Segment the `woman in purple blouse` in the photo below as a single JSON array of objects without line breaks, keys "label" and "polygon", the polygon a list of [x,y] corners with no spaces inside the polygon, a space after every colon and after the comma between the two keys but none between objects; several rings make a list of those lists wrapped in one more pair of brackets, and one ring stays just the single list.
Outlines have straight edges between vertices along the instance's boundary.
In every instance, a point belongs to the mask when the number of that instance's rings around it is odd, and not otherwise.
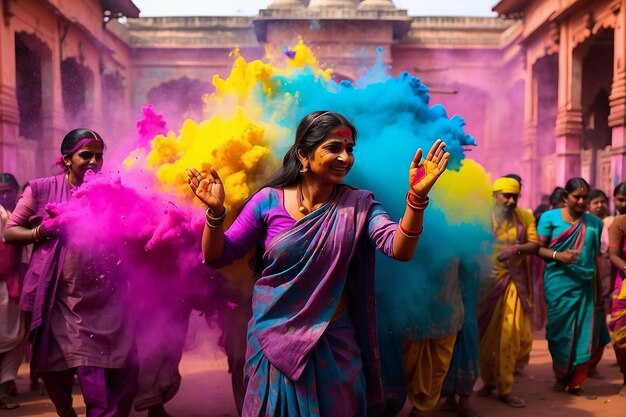
[{"label": "woman in purple blouse", "polygon": [[7,224],[4,234],[6,242],[21,245],[34,244],[31,261],[25,277],[20,303],[21,308],[31,315],[30,336],[33,343],[32,369],[41,376],[59,417],[76,417],[72,404],[72,389],[76,373],[81,387],[88,417],[128,416],[137,390],[137,371],[134,342],[125,308],[127,282],[117,266],[120,258],[91,250],[87,247],[67,246],[68,221],[61,208],[63,203],[73,198],[73,191],[81,185],[87,170],[97,172],[102,168],[104,143],[100,135],[89,129],[74,129],[64,137],[57,163],[63,170],[59,175],[32,180],[25,190]]},{"label": "woman in purple blouse", "polygon": [[421,233],[424,210],[428,204],[427,194],[446,168],[449,156],[442,141],[437,140],[422,163],[422,150],[418,149],[409,168],[409,186],[404,217],[395,224],[369,191],[356,189],[342,183],[353,164],[356,129],[345,117],[329,111],[316,111],[304,117],[297,128],[295,142],[285,155],[282,167],[271,181],[251,197],[226,233],[223,228],[225,192],[219,176],[213,167],[208,174],[189,169],[189,184],[196,196],[208,207],[202,243],[206,263],[217,268],[231,263],[256,246],[260,248],[256,267],[258,275],[254,288],[252,303],[253,314],[248,326],[247,362],[245,368],[246,391],[243,416],[325,416],[344,417],[365,416],[367,408],[382,399],[377,347],[373,266],[375,248],[393,258],[406,261],[411,258]]}]

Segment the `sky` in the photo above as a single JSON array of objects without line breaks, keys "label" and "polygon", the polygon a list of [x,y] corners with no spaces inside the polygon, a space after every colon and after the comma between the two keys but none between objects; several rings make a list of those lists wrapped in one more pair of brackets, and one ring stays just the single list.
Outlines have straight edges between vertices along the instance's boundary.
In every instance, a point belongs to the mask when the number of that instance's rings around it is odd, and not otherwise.
[{"label": "sky", "polygon": [[[201,1],[195,0],[133,0],[134,4],[141,10],[140,16],[195,16],[228,15],[256,15],[260,9],[266,8],[273,0],[205,0]],[[397,8],[408,10],[409,16],[492,16],[496,15],[490,10],[498,3],[498,0],[393,0]]]}]

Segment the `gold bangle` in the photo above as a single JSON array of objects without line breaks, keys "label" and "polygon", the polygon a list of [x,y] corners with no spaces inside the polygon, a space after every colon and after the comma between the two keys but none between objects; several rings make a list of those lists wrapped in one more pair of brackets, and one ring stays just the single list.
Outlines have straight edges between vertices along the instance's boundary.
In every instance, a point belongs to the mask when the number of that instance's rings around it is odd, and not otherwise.
[{"label": "gold bangle", "polygon": [[552,259],[555,260],[556,260],[556,256],[558,252],[555,250],[554,251],[552,255]]}]

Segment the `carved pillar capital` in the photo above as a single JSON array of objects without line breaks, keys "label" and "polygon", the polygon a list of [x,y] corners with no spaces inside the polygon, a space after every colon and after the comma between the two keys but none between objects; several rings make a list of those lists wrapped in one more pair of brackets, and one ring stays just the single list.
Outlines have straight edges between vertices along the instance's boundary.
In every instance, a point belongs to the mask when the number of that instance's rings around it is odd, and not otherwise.
[{"label": "carved pillar capital", "polygon": [[614,77],[609,98],[610,104],[610,112],[608,120],[609,126],[613,127],[626,125],[626,72],[621,72],[618,76]]},{"label": "carved pillar capital", "polygon": [[556,121],[555,132],[556,136],[582,136],[582,109],[568,109],[562,107],[558,109]]}]

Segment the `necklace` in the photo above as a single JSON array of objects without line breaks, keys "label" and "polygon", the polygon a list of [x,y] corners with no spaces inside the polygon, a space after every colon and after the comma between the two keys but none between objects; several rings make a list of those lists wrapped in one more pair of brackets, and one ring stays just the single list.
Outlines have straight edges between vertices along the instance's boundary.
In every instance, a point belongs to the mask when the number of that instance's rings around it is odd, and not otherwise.
[{"label": "necklace", "polygon": [[328,199],[320,203],[315,205],[309,209],[305,207],[303,203],[302,182],[299,182],[296,191],[296,196],[298,208],[298,211],[303,214],[307,214],[318,209],[330,201],[334,200],[336,192],[337,187],[334,185],[333,191]]},{"label": "necklace", "polygon": [[581,218],[579,217],[574,220],[570,215],[567,209],[564,209],[563,212],[566,216],[567,218],[566,222],[570,224],[574,224]]},{"label": "necklace", "polygon": [[66,175],[66,179],[71,188],[77,188],[77,186],[71,182],[69,172]]}]

